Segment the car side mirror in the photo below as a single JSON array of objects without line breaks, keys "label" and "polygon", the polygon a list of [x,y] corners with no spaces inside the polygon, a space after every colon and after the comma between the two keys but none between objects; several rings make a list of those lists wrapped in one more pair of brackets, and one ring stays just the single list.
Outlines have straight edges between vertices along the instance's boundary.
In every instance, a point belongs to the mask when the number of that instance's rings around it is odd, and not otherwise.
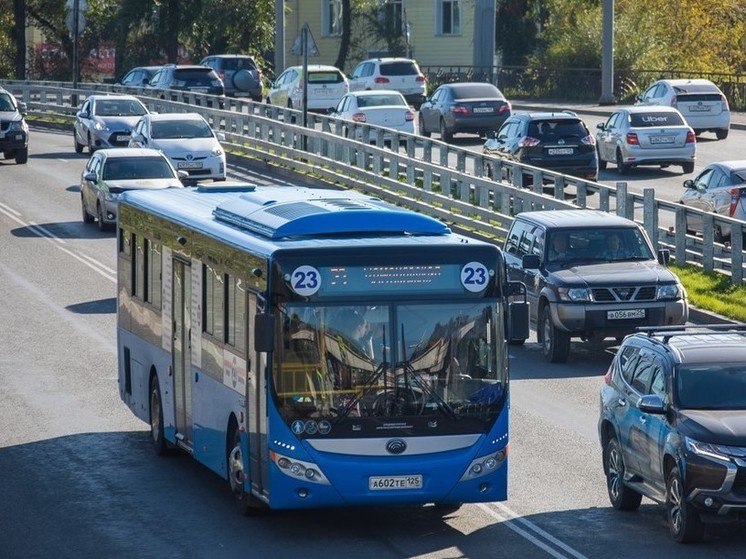
[{"label": "car side mirror", "polygon": [[217,139],[221,142],[227,141],[226,140],[226,136],[224,132],[217,132],[216,135]]},{"label": "car side mirror", "polygon": [[525,269],[538,269],[540,266],[540,260],[538,255],[532,254],[527,254],[522,257],[522,267]]},{"label": "car side mirror", "polygon": [[90,118],[90,113],[87,111],[79,111],[77,115],[78,117],[86,119]]},{"label": "car side mirror", "polygon": [[642,396],[638,406],[641,412],[653,414],[661,415],[666,413],[666,407],[661,397],[657,394],[647,394]]},{"label": "car side mirror", "polygon": [[182,170],[178,170],[177,172],[177,176],[181,182],[182,182],[186,181],[189,177],[189,173],[186,171]]},{"label": "car side mirror", "polygon": [[641,94],[637,94],[635,97],[635,102],[641,102],[643,100],[643,96]]},{"label": "car side mirror", "polygon": [[596,128],[599,130],[604,130],[605,128],[605,123],[603,122],[599,122],[601,123],[597,123]]},{"label": "car side mirror", "polygon": [[497,132],[495,131],[488,131],[486,135],[486,138],[492,140],[496,139],[497,137]]},{"label": "car side mirror", "polygon": [[683,182],[683,187],[687,189],[694,189],[695,187],[694,182],[692,179],[688,179]]},{"label": "car side mirror", "polygon": [[97,176],[95,172],[88,172],[83,175],[84,180],[91,182],[96,182],[97,180]]},{"label": "car side mirror", "polygon": [[658,263],[665,266],[669,265],[670,257],[670,250],[665,248],[661,248],[663,249],[658,249],[657,256]]},{"label": "car side mirror", "polygon": [[17,101],[18,110],[19,112],[22,116],[26,116],[28,112],[27,108],[27,104],[25,102],[21,102]]}]

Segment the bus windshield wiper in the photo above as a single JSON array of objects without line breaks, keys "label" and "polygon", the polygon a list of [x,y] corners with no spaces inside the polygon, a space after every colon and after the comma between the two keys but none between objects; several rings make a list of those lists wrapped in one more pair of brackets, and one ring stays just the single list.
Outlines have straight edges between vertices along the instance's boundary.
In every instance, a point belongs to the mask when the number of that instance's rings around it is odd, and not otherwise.
[{"label": "bus windshield wiper", "polygon": [[336,416],[335,423],[348,416],[350,412],[373,387],[377,385],[379,380],[383,375],[384,383],[384,391],[387,391],[386,381],[387,377],[385,373],[389,369],[390,365],[387,361],[386,342],[386,332],[384,325],[382,339],[382,361],[377,368],[370,372],[364,380],[360,389],[355,397],[346,402]]}]

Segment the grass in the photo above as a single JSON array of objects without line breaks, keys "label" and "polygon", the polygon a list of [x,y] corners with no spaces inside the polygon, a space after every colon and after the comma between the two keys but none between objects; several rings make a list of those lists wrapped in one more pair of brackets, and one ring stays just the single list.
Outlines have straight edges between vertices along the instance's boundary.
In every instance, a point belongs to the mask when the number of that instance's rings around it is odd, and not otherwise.
[{"label": "grass", "polygon": [[737,321],[746,322],[746,284],[734,285],[729,277],[723,274],[706,272],[700,267],[693,265],[675,266],[671,264],[670,269],[679,277],[687,292],[690,305],[706,311],[710,311]]}]

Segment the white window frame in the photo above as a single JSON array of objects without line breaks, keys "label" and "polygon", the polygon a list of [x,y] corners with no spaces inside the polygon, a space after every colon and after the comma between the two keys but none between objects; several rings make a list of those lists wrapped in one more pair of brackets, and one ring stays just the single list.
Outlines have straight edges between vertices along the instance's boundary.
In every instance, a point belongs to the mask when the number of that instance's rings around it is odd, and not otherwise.
[{"label": "white window frame", "polygon": [[[453,36],[462,34],[462,0],[436,0],[436,5],[435,9],[436,17],[436,35]],[[443,15],[447,9],[450,13],[449,21],[450,29],[444,29],[445,24]]]},{"label": "white window frame", "polygon": [[322,0],[322,36],[331,37],[341,36],[343,31],[342,10],[342,0]]}]

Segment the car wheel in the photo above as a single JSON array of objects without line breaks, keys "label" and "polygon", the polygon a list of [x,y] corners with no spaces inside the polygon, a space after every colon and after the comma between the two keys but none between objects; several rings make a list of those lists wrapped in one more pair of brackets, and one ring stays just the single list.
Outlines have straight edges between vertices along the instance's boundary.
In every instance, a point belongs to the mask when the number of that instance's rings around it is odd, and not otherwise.
[{"label": "car wheel", "polygon": [[447,143],[451,142],[453,138],[453,134],[450,132],[448,130],[444,120],[442,118],[440,121],[440,136],[442,140]]},{"label": "car wheel", "polygon": [[28,159],[28,148],[22,148],[24,149],[19,149],[15,151],[14,159],[16,164],[26,164]]},{"label": "car wheel", "polygon": [[694,169],[694,162],[689,161],[691,162],[686,162],[682,164],[682,169],[685,174],[688,174],[693,173]]},{"label": "car wheel", "polygon": [[624,163],[623,160],[622,154],[620,149],[617,149],[616,154],[616,165],[619,173],[623,175],[628,174],[630,167],[629,165]]},{"label": "car wheel", "polygon": [[88,134],[87,135],[87,146],[89,154],[93,154],[96,148],[94,146],[91,139],[90,133]]},{"label": "car wheel", "polygon": [[231,418],[230,424],[228,432],[227,459],[227,475],[231,490],[238,508],[240,514],[244,516],[255,515],[267,511],[266,505],[248,493],[244,492],[243,483],[245,478],[244,467],[244,463],[240,441],[240,432],[234,418]]},{"label": "car wheel", "polygon": [[87,211],[85,203],[82,194],[81,196],[82,219],[84,223],[88,224],[93,222],[94,221],[94,217]]},{"label": "car wheel", "polygon": [[683,483],[678,466],[674,465],[669,472],[666,485],[666,505],[669,528],[674,540],[681,543],[691,543],[701,541],[704,536],[705,527],[696,509],[686,500]]},{"label": "car wheel", "polygon": [[79,154],[82,153],[85,146],[82,144],[78,142],[78,139],[77,134],[74,130],[73,134],[74,138],[74,144],[75,152]]},{"label": "car wheel", "polygon": [[419,132],[421,136],[429,138],[431,134],[427,129],[425,125],[425,120],[421,113],[419,116]]},{"label": "car wheel", "polygon": [[99,231],[103,232],[108,230],[109,226],[105,223],[103,210],[100,203],[98,203],[96,209],[96,214],[97,224]]},{"label": "car wheel", "polygon": [[607,167],[607,162],[601,158],[600,152],[597,149],[597,153],[598,165],[599,170],[605,170]]},{"label": "car wheel", "polygon": [[164,434],[163,409],[161,395],[157,377],[154,375],[151,380],[150,385],[149,409],[150,413],[151,442],[156,455],[163,456],[167,454],[169,450],[169,446],[166,441]]},{"label": "car wheel", "polygon": [[611,505],[617,510],[635,510],[639,508],[642,499],[642,495],[628,487],[624,483],[625,466],[621,447],[617,439],[613,436],[607,441],[603,455],[603,462],[607,483],[607,490]]},{"label": "car wheel", "polygon": [[548,307],[544,307],[541,316],[540,326],[541,330],[541,336],[542,352],[546,360],[551,363],[563,363],[567,361],[570,349],[570,337],[568,333],[557,328],[552,321],[551,313]]},{"label": "car wheel", "polygon": [[718,129],[716,132],[716,138],[720,140],[725,139],[728,137],[729,133],[729,129]]}]

